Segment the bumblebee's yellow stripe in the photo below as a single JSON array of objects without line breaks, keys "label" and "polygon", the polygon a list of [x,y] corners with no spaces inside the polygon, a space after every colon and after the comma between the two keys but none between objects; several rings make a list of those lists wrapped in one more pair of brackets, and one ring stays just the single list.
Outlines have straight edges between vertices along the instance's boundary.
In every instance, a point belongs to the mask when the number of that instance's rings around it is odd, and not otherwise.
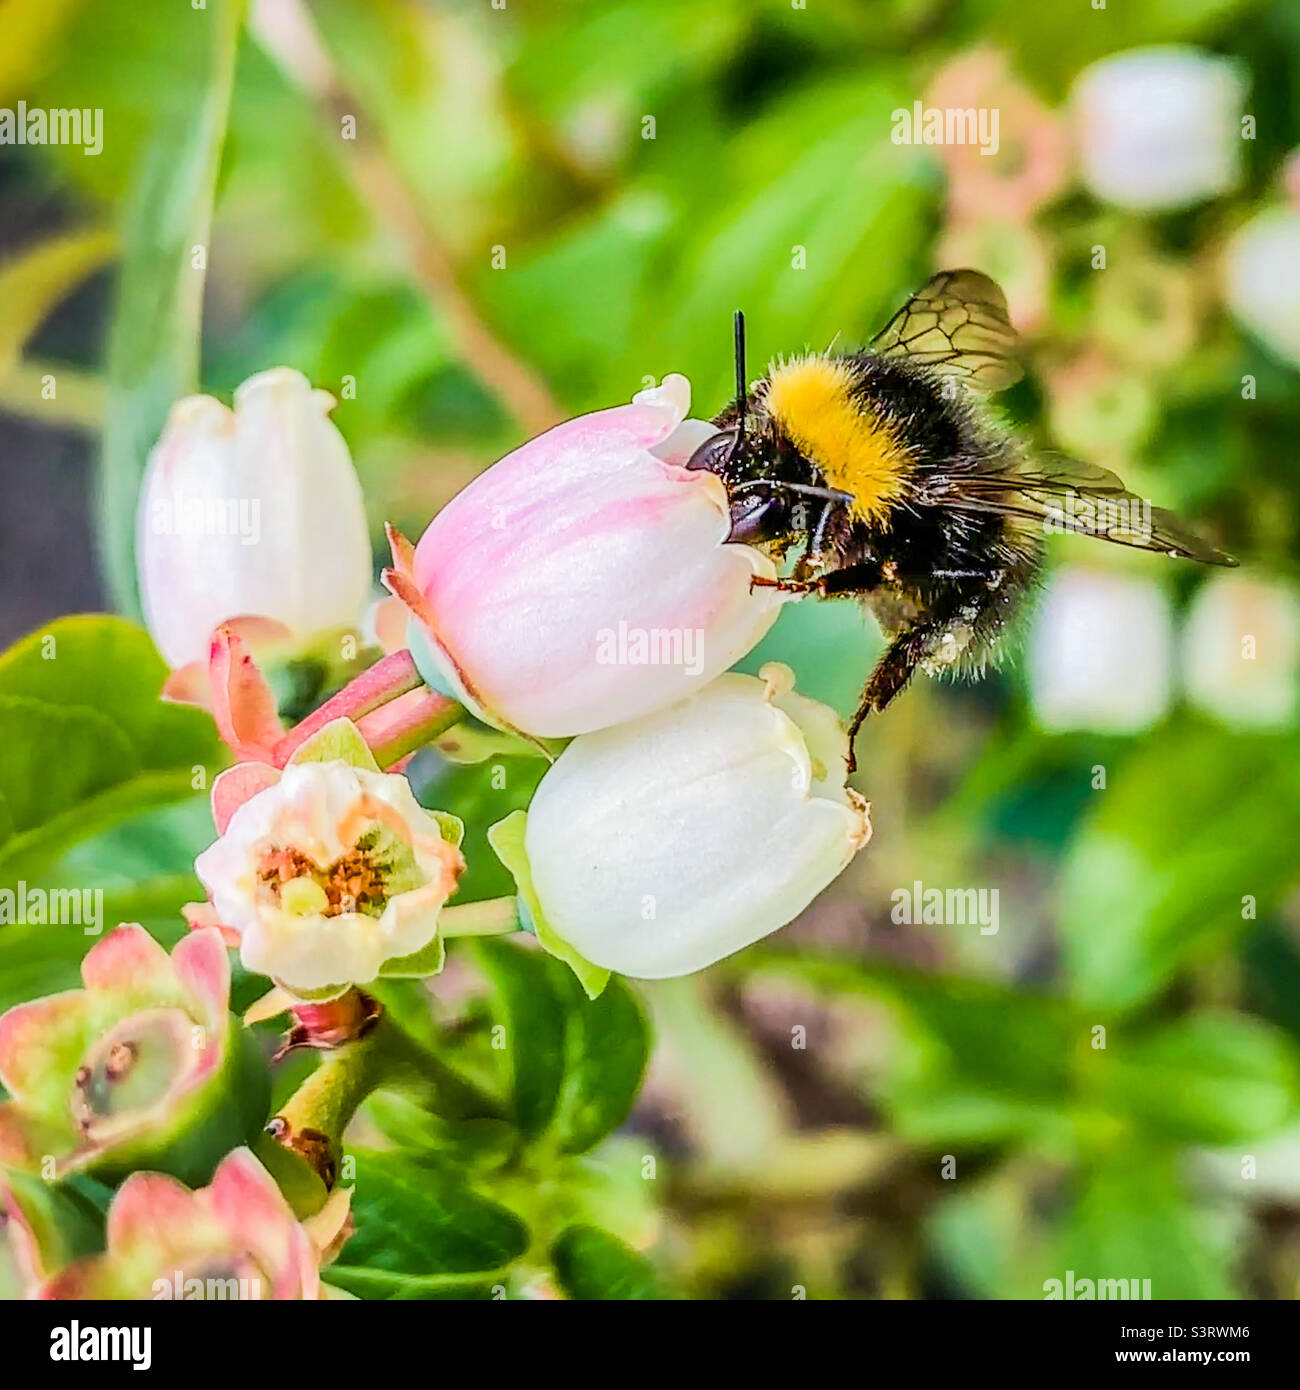
[{"label": "bumblebee's yellow stripe", "polygon": [[849,395],[853,380],[852,366],[841,360],[815,355],[774,366],[770,374],[766,400],[769,411],[793,441],[820,469],[828,485],[853,494],[852,512],[866,522],[880,522],[903,489],[907,457],[890,429]]}]

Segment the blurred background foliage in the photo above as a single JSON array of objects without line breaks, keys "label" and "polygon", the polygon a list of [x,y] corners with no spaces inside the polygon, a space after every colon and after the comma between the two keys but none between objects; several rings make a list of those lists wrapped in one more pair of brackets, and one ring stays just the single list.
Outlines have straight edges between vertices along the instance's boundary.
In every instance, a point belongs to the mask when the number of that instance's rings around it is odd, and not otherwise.
[{"label": "blurred background foliage", "polygon": [[[1152,0],[1103,8],[964,0],[554,0],[332,1],[238,5],[2,0],[0,105],[103,107],[103,153],[61,147],[0,149],[0,383],[6,639],[76,608],[135,608],[129,544],[135,485],[169,399],[196,386],[223,396],[253,371],[286,362],[331,391],[365,488],[379,554],[385,519],[413,534],[477,471],[552,418],[625,400],[649,378],[686,372],[701,415],[726,403],[731,310],[747,310],[754,364],[808,347],[863,343],[935,268],[971,262],[1001,278],[1027,339],[1030,373],[999,405],[1037,444],[1118,468],[1136,491],[1181,511],[1244,563],[1228,577],[1069,537],[1052,543],[1049,579],[1019,658],[975,687],[920,682],[860,740],[858,784],[874,803],[875,842],[792,929],[697,978],[635,987],[652,1014],[656,1050],[632,1118],[587,1161],[590,1217],[648,1255],[626,1296],[663,1284],[692,1297],[1039,1297],[1050,1277],[1151,1278],[1155,1297],[1294,1297],[1300,1278],[1300,963],[1297,547],[1300,417],[1300,10],[1288,0]],[[66,849],[61,835],[6,838],[6,873],[107,886],[107,912],[176,936],[193,854],[210,834],[201,796],[153,811],[202,729],[140,730],[139,776],[111,792],[144,814]],[[1228,166],[1156,207],[1107,192],[1126,146],[1078,96],[1085,68],[1123,50],[1174,43],[1230,79],[1219,124],[1232,132]],[[750,665],[775,656],[795,666],[802,688],[848,712],[879,640],[856,607],[791,607]],[[506,779],[427,757],[416,770],[427,795],[471,822],[469,897],[508,890],[473,838],[528,797],[539,767],[508,758]],[[0,1005],[70,983],[87,939],[11,925],[0,938]],[[1000,110],[1000,152],[892,143],[892,112],[919,102]],[[901,889],[997,889],[999,928],[897,920]],[[483,954],[456,952],[431,994],[435,1016],[468,1039],[482,1022]],[[604,1236],[578,1230],[556,1265],[600,1268]],[[126,649],[86,654],[88,683],[146,664]],[[1205,118],[1206,106],[1151,89],[1175,134]],[[199,353],[194,244],[208,261]]]}]

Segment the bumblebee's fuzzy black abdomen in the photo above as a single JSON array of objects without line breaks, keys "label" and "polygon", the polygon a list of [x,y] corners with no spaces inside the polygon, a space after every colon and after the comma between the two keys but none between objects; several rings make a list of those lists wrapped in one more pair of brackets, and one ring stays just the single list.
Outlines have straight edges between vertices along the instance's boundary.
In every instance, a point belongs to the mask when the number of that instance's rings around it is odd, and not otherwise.
[{"label": "bumblebee's fuzzy black abdomen", "polygon": [[840,534],[837,560],[842,566],[871,561],[881,564],[888,582],[866,600],[887,635],[892,635],[919,617],[940,617],[951,633],[951,642],[924,664],[934,669],[980,670],[989,662],[1019,600],[1037,572],[1043,551],[1038,533],[1030,526],[990,512],[958,511],[943,505],[944,495],[962,475],[987,469],[991,460],[1014,452],[1016,443],[977,412],[966,393],[925,368],[863,352],[852,357],[855,404],[890,429],[900,448],[906,485],[879,525],[850,521]]}]

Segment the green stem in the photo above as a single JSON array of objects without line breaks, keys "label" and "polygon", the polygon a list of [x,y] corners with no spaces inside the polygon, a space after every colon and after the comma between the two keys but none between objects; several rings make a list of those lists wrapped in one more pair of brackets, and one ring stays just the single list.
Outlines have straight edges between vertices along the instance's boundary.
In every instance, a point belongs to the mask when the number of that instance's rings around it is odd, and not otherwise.
[{"label": "green stem", "polygon": [[445,1119],[501,1118],[505,1114],[499,1101],[452,1068],[408,1033],[386,1012],[372,1030],[359,1040],[324,1053],[320,1064],[283,1106],[269,1129],[278,1143],[305,1158],[330,1187],[337,1172],[344,1134],[359,1107],[373,1091],[389,1085],[413,1091],[427,1110]]},{"label": "green stem", "polygon": [[521,929],[517,897],[509,896],[444,908],[439,919],[439,932],[444,939],[456,937],[477,937],[507,934]]}]

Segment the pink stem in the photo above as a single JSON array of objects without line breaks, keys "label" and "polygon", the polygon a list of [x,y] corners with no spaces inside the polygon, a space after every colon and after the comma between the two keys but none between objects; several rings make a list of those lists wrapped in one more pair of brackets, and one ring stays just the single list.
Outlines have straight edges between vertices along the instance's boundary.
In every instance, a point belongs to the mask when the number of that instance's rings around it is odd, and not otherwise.
[{"label": "pink stem", "polygon": [[284,767],[294,752],[309,738],[332,721],[344,717],[356,720],[390,701],[419,688],[423,683],[409,651],[404,649],[386,656],[356,678],[282,737],[270,752],[275,767]]},{"label": "pink stem", "polygon": [[360,721],[358,727],[381,767],[389,769],[455,723],[465,712],[457,702],[426,688],[403,695]]}]

